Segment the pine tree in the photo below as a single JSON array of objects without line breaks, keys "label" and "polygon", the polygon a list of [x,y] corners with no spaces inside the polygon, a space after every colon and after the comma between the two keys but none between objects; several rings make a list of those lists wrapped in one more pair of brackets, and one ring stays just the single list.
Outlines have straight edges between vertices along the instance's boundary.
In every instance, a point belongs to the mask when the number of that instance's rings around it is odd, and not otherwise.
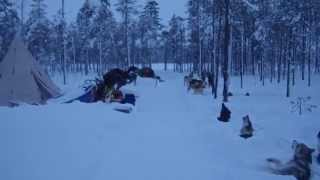
[{"label": "pine tree", "polygon": [[189,37],[190,45],[190,49],[193,51],[189,53],[192,55],[193,71],[198,71],[196,72],[201,73],[202,68],[202,64],[201,59],[202,61],[201,52],[202,48],[201,33],[202,28],[201,27],[201,20],[202,12],[201,10],[203,1],[201,0],[189,0],[187,4],[188,10],[188,27],[190,31],[190,39]]},{"label": "pine tree", "polygon": [[174,15],[170,21],[169,24],[169,28],[168,37],[169,41],[168,45],[171,53],[170,54],[170,59],[171,59],[176,63],[176,67],[175,70],[177,70],[181,72],[183,71],[183,62],[184,57],[183,55],[185,50],[184,45],[185,47],[186,36],[185,38],[186,33],[184,25],[184,20],[182,17],[176,16]]},{"label": "pine tree", "polygon": [[51,40],[50,42],[51,56],[52,60],[51,67],[53,71],[56,71],[57,65],[61,65],[62,64],[61,59],[62,61],[61,56],[63,52],[62,50],[63,48],[61,32],[62,28],[61,27],[62,24],[61,23],[62,16],[61,15],[61,10],[59,10],[56,15],[54,15],[52,22],[51,28],[50,39]]},{"label": "pine tree", "polygon": [[79,36],[78,39],[81,42],[77,45],[80,50],[78,58],[85,64],[85,74],[89,73],[90,53],[90,48],[92,48],[93,37],[93,19],[95,12],[95,8],[90,4],[89,0],[86,0],[82,7],[81,8],[77,16],[77,23]]},{"label": "pine tree", "polygon": [[111,59],[112,44],[113,35],[116,30],[116,22],[113,16],[113,14],[111,10],[109,1],[107,0],[101,0],[100,2],[100,6],[98,7],[97,14],[94,19],[93,24],[93,31],[96,36],[96,38],[95,43],[98,48],[99,54],[99,65],[98,72],[101,74],[103,70],[102,64],[103,59]]},{"label": "pine tree", "polygon": [[141,22],[142,22],[145,29],[146,36],[147,46],[146,50],[150,51],[146,54],[150,55],[146,57],[148,61],[149,66],[151,67],[153,61],[157,56],[157,48],[159,47],[158,40],[160,34],[161,28],[162,27],[160,23],[159,12],[159,6],[157,2],[153,0],[149,0],[146,4],[140,18]]},{"label": "pine tree", "polygon": [[31,11],[28,19],[24,28],[27,42],[28,43],[28,47],[32,54],[36,59],[37,60],[41,62],[41,63],[48,62],[50,55],[50,40],[51,28],[51,24],[49,20],[46,16],[46,11],[45,13],[46,6],[44,2],[44,0],[32,0],[31,9]]},{"label": "pine tree", "polygon": [[123,32],[122,30],[123,36],[123,46],[125,50],[124,54],[126,59],[125,60],[127,64],[127,66],[130,66],[131,64],[131,58],[130,60],[131,55],[130,54],[131,52],[129,44],[130,44],[130,40],[129,36],[130,32],[130,28],[133,16],[134,15],[137,13],[136,6],[136,0],[118,0],[117,5],[116,3],[117,11],[121,14],[122,20],[122,24]]},{"label": "pine tree", "polygon": [[7,52],[9,46],[15,34],[18,23],[18,19],[17,12],[14,10],[13,5],[9,0],[1,0],[0,3],[0,61],[3,59]]}]

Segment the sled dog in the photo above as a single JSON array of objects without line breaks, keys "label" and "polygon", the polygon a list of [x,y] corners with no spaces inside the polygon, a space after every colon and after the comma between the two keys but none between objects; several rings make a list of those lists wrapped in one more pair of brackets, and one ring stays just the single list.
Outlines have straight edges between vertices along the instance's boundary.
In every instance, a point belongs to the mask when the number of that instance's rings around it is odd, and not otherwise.
[{"label": "sled dog", "polygon": [[312,164],[312,154],[315,150],[310,148],[306,145],[302,143],[296,142],[298,141],[293,141],[292,148],[294,152],[294,155],[292,159],[288,162],[284,163],[277,159],[271,158],[267,159],[267,161],[269,165],[270,170],[275,174],[282,175],[290,175],[294,176],[297,180],[310,180],[311,173],[310,164]]}]

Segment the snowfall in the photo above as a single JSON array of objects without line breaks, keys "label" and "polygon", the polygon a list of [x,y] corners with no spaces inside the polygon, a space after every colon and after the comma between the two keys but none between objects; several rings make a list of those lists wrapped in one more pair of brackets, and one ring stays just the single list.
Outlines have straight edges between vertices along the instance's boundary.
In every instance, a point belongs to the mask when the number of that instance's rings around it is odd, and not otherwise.
[{"label": "snowfall", "polygon": [[[308,89],[306,81],[298,81],[296,86],[292,88],[292,98],[285,98],[285,80],[280,84],[267,81],[264,88],[256,77],[245,77],[244,88],[240,88],[239,78],[233,76],[230,89],[234,94],[227,105],[232,112],[230,123],[224,123],[217,121],[221,107],[221,94],[217,100],[213,98],[208,88],[203,95],[198,95],[188,92],[183,82],[184,74],[176,73],[170,71],[164,72],[160,66],[156,71],[165,81],[156,86],[155,81],[148,79],[138,79],[137,84],[125,86],[121,90],[133,93],[137,96],[137,102],[132,113],[128,114],[114,111],[116,105],[100,103],[92,104],[85,104],[78,102],[64,105],[65,101],[76,97],[82,93],[81,86],[86,79],[93,79],[95,75],[87,76],[76,74],[68,76],[68,84],[64,86],[59,75],[52,77],[64,93],[64,97],[52,100],[43,106],[35,106],[25,105],[15,108],[0,107],[0,180],[214,180],[294,180],[294,177],[273,175],[267,168],[266,159],[271,157],[280,159],[284,161],[291,159],[293,153],[291,147],[292,140],[297,140],[304,143],[313,148],[317,147],[316,135],[320,129],[320,109],[316,108],[311,112],[304,111],[302,115],[292,111],[291,102],[298,97],[311,97],[310,104],[320,105],[320,77],[314,77],[312,87]],[[243,116],[250,115],[255,131],[253,137],[246,140],[239,137]],[[320,166],[312,163],[313,180],[319,180]],[[247,92],[251,93],[249,97],[245,96]]]}]

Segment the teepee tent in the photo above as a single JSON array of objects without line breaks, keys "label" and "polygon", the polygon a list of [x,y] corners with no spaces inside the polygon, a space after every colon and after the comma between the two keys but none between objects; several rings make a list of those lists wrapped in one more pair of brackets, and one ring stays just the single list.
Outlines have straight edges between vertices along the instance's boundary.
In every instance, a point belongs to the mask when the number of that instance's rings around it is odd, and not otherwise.
[{"label": "teepee tent", "polygon": [[0,106],[12,106],[20,103],[35,104],[45,104],[48,99],[55,98],[59,97],[61,95],[60,90],[52,81],[38,63],[32,56],[23,42],[18,32],[11,45],[7,54],[3,60],[0,64]]}]

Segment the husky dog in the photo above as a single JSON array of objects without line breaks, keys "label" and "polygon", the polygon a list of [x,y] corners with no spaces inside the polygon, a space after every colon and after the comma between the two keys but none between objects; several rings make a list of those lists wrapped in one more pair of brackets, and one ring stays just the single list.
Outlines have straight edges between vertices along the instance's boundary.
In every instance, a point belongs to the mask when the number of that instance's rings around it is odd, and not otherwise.
[{"label": "husky dog", "polygon": [[243,138],[247,139],[253,136],[253,132],[254,130],[252,126],[252,124],[248,115],[244,117],[243,118],[243,126],[240,132],[240,136]]},{"label": "husky dog", "polygon": [[225,104],[223,102],[222,106],[222,110],[221,108],[220,116],[216,119],[222,122],[229,122],[229,121],[231,117],[231,112]]},{"label": "husky dog", "polygon": [[188,91],[190,91],[190,89],[193,89],[194,93],[198,94],[202,94],[203,92],[204,87],[205,89],[205,83],[201,80],[191,79],[193,80],[189,81],[188,87]]},{"label": "husky dog", "polygon": [[294,152],[294,154],[293,159],[286,163],[282,163],[280,160],[271,158],[267,159],[267,161],[272,172],[279,175],[290,175],[294,176],[297,180],[310,180],[311,173],[310,164],[312,164],[312,154],[315,150],[310,148],[306,145],[302,143],[298,143],[297,141],[293,141],[292,148]]}]

